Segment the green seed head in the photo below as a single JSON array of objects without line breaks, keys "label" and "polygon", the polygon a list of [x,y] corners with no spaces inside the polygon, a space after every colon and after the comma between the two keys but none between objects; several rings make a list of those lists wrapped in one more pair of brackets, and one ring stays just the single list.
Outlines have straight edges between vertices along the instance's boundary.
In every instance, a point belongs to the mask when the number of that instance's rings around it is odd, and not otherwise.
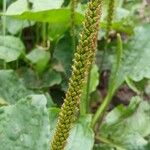
[{"label": "green seed head", "polygon": [[74,121],[75,121],[78,110],[79,105],[83,87],[85,82],[86,82],[87,77],[90,67],[93,62],[95,58],[96,49],[97,43],[97,38],[99,27],[99,23],[101,11],[102,0],[91,0],[88,5],[88,7],[87,11],[85,15],[85,19],[83,25],[83,30],[80,37],[79,43],[75,52],[74,57],[72,69],[72,73],[71,77],[69,81],[69,85],[65,100],[60,113],[57,124],[55,133],[51,142],[51,150],[63,150],[66,144],[69,133],[70,130]]}]

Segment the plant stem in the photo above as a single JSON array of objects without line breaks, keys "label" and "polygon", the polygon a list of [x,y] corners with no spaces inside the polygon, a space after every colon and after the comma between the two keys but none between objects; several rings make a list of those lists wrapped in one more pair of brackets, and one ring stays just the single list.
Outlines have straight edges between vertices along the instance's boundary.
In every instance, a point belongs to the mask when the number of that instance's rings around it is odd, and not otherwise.
[{"label": "plant stem", "polygon": [[[107,18],[106,29],[106,37],[105,35],[106,43],[104,49],[103,56],[102,54],[102,58],[101,69],[103,66],[104,62],[106,58],[107,51],[108,49],[109,40],[108,36],[109,38],[109,33],[112,27],[112,23],[114,15],[115,5],[115,0],[109,0],[109,4],[107,12],[108,12]],[[101,75],[101,72],[100,73]]]},{"label": "plant stem", "polygon": [[[2,21],[3,19],[3,40],[5,46],[5,42],[6,30],[6,16],[5,16],[7,4],[6,5],[6,0],[3,0],[3,13],[4,13],[3,17]],[[5,70],[7,68],[7,64],[4,59],[4,63],[3,66]]]},{"label": "plant stem", "polygon": [[35,29],[36,35],[36,40],[35,41],[36,45],[38,45],[40,40],[39,32],[40,30],[40,23],[38,22],[37,21]]},{"label": "plant stem", "polygon": [[42,35],[43,45],[42,43],[43,47],[47,47],[47,23],[42,23]]},{"label": "plant stem", "polygon": [[[6,34],[6,17],[7,16],[3,15],[3,36],[7,35]],[[7,8],[6,4],[6,0],[3,0],[3,12],[5,15],[6,11],[6,6]]]},{"label": "plant stem", "polygon": [[117,42],[116,57],[116,62],[114,66],[114,68],[111,74],[111,76],[109,82],[108,93],[105,98],[104,100],[98,109],[94,116],[91,124],[92,128],[94,128],[96,123],[98,120],[102,121],[103,116],[105,113],[107,108],[110,103],[113,96],[116,91],[116,90],[118,87],[118,85],[116,85],[118,73],[120,66],[121,68],[122,58],[122,53],[123,49],[122,44],[122,40],[120,34],[117,34]]},{"label": "plant stem", "polygon": [[28,7],[27,5],[29,11],[31,9],[30,6],[30,1],[28,0],[26,0],[27,2]]},{"label": "plant stem", "polygon": [[91,123],[91,127],[94,128],[96,123],[98,120],[102,121],[103,116],[107,108],[110,103],[113,96],[113,93],[109,92],[108,93],[107,95],[100,106],[96,112]]}]

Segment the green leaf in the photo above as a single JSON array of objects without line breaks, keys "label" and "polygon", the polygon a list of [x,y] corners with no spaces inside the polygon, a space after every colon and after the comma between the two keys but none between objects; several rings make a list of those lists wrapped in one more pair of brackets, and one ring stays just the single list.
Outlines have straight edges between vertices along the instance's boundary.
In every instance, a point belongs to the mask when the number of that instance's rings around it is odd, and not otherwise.
[{"label": "green leaf", "polygon": [[[91,68],[90,74],[90,78],[88,90],[88,94],[90,94],[95,91],[97,87],[99,84],[99,70],[97,65],[95,63]],[[86,92],[87,86],[87,84],[84,89],[86,89],[83,91]],[[85,94],[87,93],[83,93]]]},{"label": "green leaf", "polygon": [[54,70],[58,72],[64,73],[65,71],[63,66],[59,60],[57,59],[52,59],[51,61],[51,65]]},{"label": "green leaf", "polygon": [[8,104],[5,100],[0,97],[0,107],[5,105],[9,105]]},{"label": "green leaf", "polygon": [[109,112],[104,121],[100,129],[100,137],[104,138],[105,140],[105,138],[113,145],[117,145],[123,149],[132,150],[148,150],[146,149],[148,142],[144,138],[150,134],[150,125],[149,127],[150,121],[150,117],[149,119],[150,111],[150,104],[146,101],[140,101],[142,100],[138,97],[133,97],[135,98],[132,98],[130,105],[127,107],[120,105],[110,112]]},{"label": "green leaf", "polygon": [[86,115],[88,116],[81,116],[78,121],[73,128],[70,133],[70,135],[68,139],[68,143],[65,149],[68,150],[91,150],[93,148],[94,142],[94,133],[91,127],[90,128],[91,119],[91,115]]},{"label": "green leaf", "polygon": [[55,130],[54,130],[57,122],[60,110],[59,108],[54,107],[50,107],[49,110],[49,115],[50,129],[50,138],[51,140],[54,133]]},{"label": "green leaf", "polygon": [[116,9],[116,13],[115,18],[116,20],[120,20],[124,18],[126,18],[130,15],[130,11],[126,9],[119,7]]},{"label": "green leaf", "polygon": [[24,45],[20,39],[16,37],[12,36],[0,36],[0,59],[4,60],[6,62],[11,62],[16,60],[21,56],[19,55],[24,54],[25,47],[24,46]]},{"label": "green leaf", "polygon": [[[149,71],[150,65],[149,61],[150,57],[149,49],[150,47],[150,35],[148,34],[147,34],[150,30],[150,25],[144,25],[146,26],[136,28],[135,30],[135,34],[134,38],[126,45],[125,46],[125,51],[123,59],[124,61],[122,67],[122,72],[127,73],[125,74],[131,78],[131,79],[135,81],[139,81],[143,79],[144,78],[150,78],[150,69]],[[129,66],[131,67],[128,67]]]},{"label": "green leaf", "polygon": [[32,70],[27,68],[21,68],[19,71],[19,75],[22,77],[25,84],[29,89],[40,89],[47,88],[51,87],[55,85],[59,85],[61,83],[62,79],[61,75],[59,75],[61,74],[57,72],[51,69],[51,68],[43,73],[42,75],[39,75]]},{"label": "green leaf", "polygon": [[[19,12],[17,9],[13,8],[13,12],[12,9],[10,12],[9,7],[5,15],[8,16],[13,17],[19,19],[23,19],[35,21],[42,22],[48,22],[51,24],[55,24],[60,25],[61,23],[62,28],[68,28],[70,25],[71,13],[70,9],[66,8],[58,8],[60,9],[49,8],[49,10],[29,10],[31,11],[27,10],[26,11],[22,9],[22,11],[19,10]],[[127,20],[123,19],[122,20],[116,21],[112,23],[112,28],[117,31],[122,32],[126,32],[127,34],[131,34],[133,33],[133,29],[132,25],[129,24]],[[84,16],[80,11],[75,13],[76,16],[75,23],[80,25],[84,18]],[[100,26],[105,29],[107,23],[102,21],[101,22]],[[3,15],[3,13],[0,14],[1,15]],[[53,1],[52,3],[54,3]]]},{"label": "green leaf", "polygon": [[126,149],[122,147],[117,143],[117,144],[112,141],[109,140],[103,137],[98,137],[98,136],[95,138],[101,142],[99,145],[96,145],[98,146],[93,149],[97,149],[100,148],[98,149],[111,150],[126,150]]},{"label": "green leaf", "polygon": [[61,62],[64,67],[66,74],[70,73],[72,60],[73,52],[73,50],[71,44],[72,40],[71,42],[71,38],[68,34],[64,36],[58,43],[54,50],[54,58],[55,58]]},{"label": "green leaf", "polygon": [[56,1],[50,0],[30,0],[33,4],[33,10],[35,11],[39,10],[37,11],[41,10],[45,10],[54,9],[60,8],[64,1],[65,0],[54,0]]},{"label": "green leaf", "polygon": [[[132,81],[134,80],[131,80],[131,79],[127,77],[126,80],[126,82],[130,89],[132,89],[135,93],[140,94],[142,93],[142,90],[140,92],[140,88],[136,85],[137,84]],[[143,88],[142,88],[144,91],[145,83]]]},{"label": "green leaf", "polygon": [[113,67],[109,82],[109,90],[108,94],[111,94],[112,93],[111,97],[112,95],[113,97],[113,93],[114,93],[116,89],[115,84],[118,80],[118,76],[117,76],[119,73],[120,68],[122,64],[122,59],[123,49],[123,45],[122,40],[120,34],[117,34],[117,46],[115,54],[116,55],[115,58],[115,64],[114,62]]},{"label": "green leaf", "polygon": [[[95,144],[93,150],[116,150],[114,149],[110,146],[108,144],[104,144],[100,143],[102,144]],[[118,149],[117,148],[117,150],[118,150]]]},{"label": "green leaf", "polygon": [[90,93],[94,92],[99,84],[99,70],[97,65],[93,65],[90,73],[90,80],[89,93]]},{"label": "green leaf", "polygon": [[63,80],[62,84],[62,88],[65,92],[66,91],[68,83],[68,80],[71,74],[71,67],[73,55],[73,47],[70,45],[72,45],[72,41],[70,36],[68,35],[70,34],[66,34],[58,43],[55,48],[54,51],[53,57],[58,60],[59,60],[59,61],[62,65],[65,71],[64,79]]},{"label": "green leaf", "polygon": [[87,109],[89,108],[89,102],[90,94],[96,90],[99,83],[99,72],[98,72],[99,70],[96,64],[94,64],[91,68],[90,72],[89,77],[87,80],[87,82],[84,86],[83,88],[81,100],[80,107],[80,111],[82,115],[87,113]]},{"label": "green leaf", "polygon": [[145,84],[147,85],[143,87],[145,87],[145,89],[143,88],[145,93],[149,96],[150,94],[150,80]]},{"label": "green leaf", "polygon": [[16,1],[9,6],[7,10],[7,13],[12,14],[13,14],[17,12],[17,14],[21,14],[23,12],[28,10],[28,4],[27,0],[18,0]]},{"label": "green leaf", "polygon": [[18,77],[12,70],[0,70],[0,84],[1,82],[0,91],[0,98],[7,102],[11,104],[13,104],[19,100],[20,99],[24,97],[25,97],[31,93],[31,91],[27,90],[24,84],[23,83]]},{"label": "green leaf", "polygon": [[[150,62],[149,64],[150,56],[149,50],[150,46],[150,35],[148,34],[147,34],[150,30],[150,25],[147,24],[147,25],[135,28],[135,33],[134,37],[130,39],[127,43],[123,45],[123,52],[122,61],[119,68],[117,73],[116,74],[116,80],[113,86],[114,86],[114,89],[116,89],[124,82],[126,78],[129,78],[134,81],[139,81],[145,78],[150,78]],[[111,83],[113,79],[113,77],[111,81],[110,79],[110,83]],[[114,70],[113,71],[114,73]]]},{"label": "green leaf", "polygon": [[47,66],[48,63],[50,59],[50,52],[46,51],[43,49],[35,48],[37,49],[34,49],[27,55],[26,56],[27,59],[34,65],[36,70],[41,73],[42,72],[44,71]]},{"label": "green leaf", "polygon": [[[54,0],[56,1],[50,0],[30,0],[30,1],[33,5],[33,10],[29,10],[28,8],[28,4],[27,0],[17,0],[17,1],[11,4],[8,8],[5,15],[15,17],[19,19],[24,19],[37,21],[42,22],[58,23],[62,23],[66,25],[66,22],[69,26],[70,25],[71,13],[70,9],[66,8],[60,9],[62,8],[60,8],[63,2],[63,0]],[[79,23],[83,19],[83,15],[76,13],[76,22]]]},{"label": "green leaf", "polygon": [[14,105],[2,107],[0,109],[0,121],[1,119],[0,128],[0,149],[3,150],[8,150],[13,148],[13,150],[28,150],[26,149],[35,150],[49,150],[49,125],[48,112],[46,108],[46,98],[42,95],[32,95],[22,99],[19,101]]},{"label": "green leaf", "polygon": [[25,20],[20,20],[10,17],[6,17],[6,27],[9,33],[10,33],[14,35],[18,33],[23,29],[33,25],[36,23],[34,22],[33,22]]},{"label": "green leaf", "polygon": [[53,102],[53,100],[51,96],[47,91],[46,93],[44,93],[45,96],[47,100],[47,108],[54,107],[57,105]]},{"label": "green leaf", "polygon": [[56,45],[58,41],[63,37],[65,32],[66,32],[68,28],[69,27],[65,25],[67,24],[60,24],[62,25],[58,24],[49,24],[48,29],[49,27],[49,39],[52,41],[56,42]]},{"label": "green leaf", "polygon": [[[19,12],[15,11],[9,11],[9,8],[7,11],[5,15],[7,16],[14,17],[20,19],[24,19],[36,21],[42,22],[57,23],[66,24],[64,25],[69,26],[70,24],[71,14],[70,9],[65,8],[62,8],[58,9],[54,9],[39,11],[24,11],[20,12],[19,10]],[[77,24],[81,23],[82,19],[83,19],[83,15],[82,15],[78,13],[76,13],[76,22]]]}]

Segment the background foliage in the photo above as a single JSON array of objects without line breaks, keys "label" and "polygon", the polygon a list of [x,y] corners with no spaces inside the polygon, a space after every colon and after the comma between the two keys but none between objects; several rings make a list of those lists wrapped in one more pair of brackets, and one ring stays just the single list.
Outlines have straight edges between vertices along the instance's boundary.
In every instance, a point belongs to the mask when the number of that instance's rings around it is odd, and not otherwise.
[{"label": "background foliage", "polygon": [[[84,18],[84,13],[87,6],[87,0],[82,0],[78,1],[75,14],[75,38],[71,33],[72,26],[71,21],[70,0],[0,0],[1,17],[0,22],[0,89],[0,150],[9,150],[12,146],[14,150],[23,150],[27,149],[36,150],[48,150],[50,141],[54,131],[60,107],[63,102],[63,99],[66,92],[71,71],[71,67],[74,50],[73,39],[77,45],[80,31],[83,28],[81,23]],[[91,67],[87,85],[84,87],[81,101],[79,117],[70,133],[66,150],[92,150],[150,150],[150,104],[150,95],[150,33],[150,0],[116,0],[115,11],[111,29],[109,33],[109,43],[105,37],[107,26],[106,18],[109,0],[104,2],[102,19],[100,23],[96,61]],[[95,131],[91,126],[92,119],[94,114],[108,92],[112,93],[111,98],[112,102],[108,107],[106,114],[99,128]],[[121,34],[122,44],[122,53],[118,54],[117,47],[117,33]],[[116,67],[119,62],[119,66],[116,73]]]}]

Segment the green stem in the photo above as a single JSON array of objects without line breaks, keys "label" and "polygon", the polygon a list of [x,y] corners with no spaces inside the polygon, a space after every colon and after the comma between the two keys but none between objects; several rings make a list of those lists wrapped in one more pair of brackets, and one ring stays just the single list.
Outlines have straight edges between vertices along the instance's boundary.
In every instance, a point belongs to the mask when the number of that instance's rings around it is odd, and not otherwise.
[{"label": "green stem", "polygon": [[91,127],[94,128],[96,123],[98,120],[102,121],[103,116],[107,108],[110,103],[113,96],[113,92],[108,92],[107,96],[105,98],[100,106],[94,116],[91,124]]},{"label": "green stem", "polygon": [[111,78],[109,82],[108,93],[103,102],[98,109],[95,115],[94,116],[91,124],[92,128],[94,128],[96,123],[98,120],[102,121],[103,117],[103,116],[105,113],[107,108],[111,101],[113,96],[116,91],[116,90],[118,87],[118,85],[116,85],[118,73],[120,66],[121,68],[122,58],[121,60],[122,56],[122,50],[123,52],[122,44],[122,40],[120,34],[117,34],[117,45],[116,58],[116,62],[114,68],[114,69],[111,74],[111,75],[110,79]]},{"label": "green stem", "polygon": [[41,44],[45,47],[47,47],[47,23],[43,23],[42,26],[42,36],[43,44]]},{"label": "green stem", "polygon": [[19,67],[19,60],[17,58],[16,63],[16,69],[20,68]]},{"label": "green stem", "polygon": [[30,11],[30,4],[29,0],[25,0],[27,1],[27,6]]},{"label": "green stem", "polygon": [[[7,35],[6,34],[6,17],[7,16],[3,15],[3,36]],[[3,0],[3,12],[5,15],[6,9],[6,0]]]},{"label": "green stem", "polygon": [[7,64],[4,60],[3,67],[5,69],[7,69]]},{"label": "green stem", "polygon": [[[106,109],[110,102],[112,97],[110,93],[108,91],[108,93],[104,99],[102,103],[94,115],[93,119],[91,123],[91,127],[94,128],[96,123],[98,120],[101,121],[102,121],[103,116]],[[102,55],[102,60],[100,68],[104,68],[103,67],[103,63],[104,65],[105,61],[107,55],[105,54],[107,54],[108,42],[106,42],[104,49],[104,51]],[[102,69],[101,69],[100,74],[102,73]]]},{"label": "green stem", "polygon": [[[3,20],[2,18],[3,24],[3,39],[4,37],[3,42],[5,43],[6,29],[6,17],[7,16],[3,15]],[[6,0],[3,0],[3,12],[5,15],[6,11],[6,6],[7,8]],[[5,70],[7,68],[7,64],[4,59],[4,63],[3,66]]]},{"label": "green stem", "polygon": [[36,45],[38,45],[40,40],[39,32],[40,30],[39,31],[40,25],[37,21],[35,29],[36,35],[36,40],[35,41]]}]

